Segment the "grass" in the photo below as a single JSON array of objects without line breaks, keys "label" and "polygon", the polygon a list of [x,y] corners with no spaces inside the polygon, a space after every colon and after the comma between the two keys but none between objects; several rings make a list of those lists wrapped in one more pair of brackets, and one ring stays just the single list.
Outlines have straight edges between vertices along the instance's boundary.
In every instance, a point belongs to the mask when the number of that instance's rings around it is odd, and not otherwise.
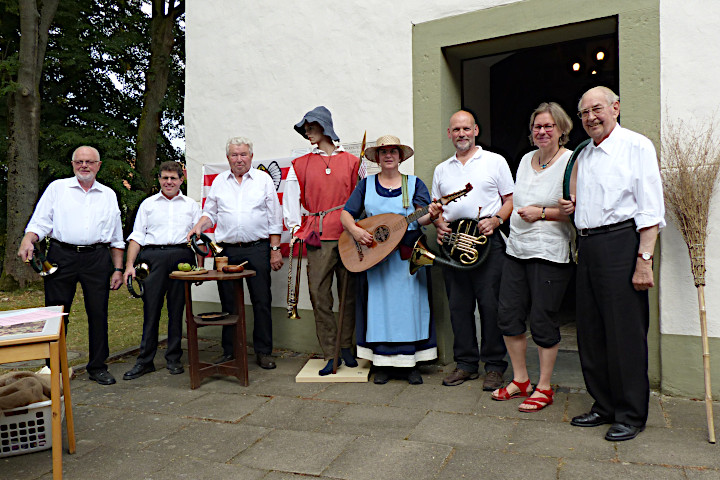
[{"label": "grass", "polygon": [[[126,288],[123,286],[118,290],[110,292],[108,312],[108,329],[109,349],[111,354],[139,346],[142,334],[143,314],[143,301],[130,296]],[[84,365],[88,358],[88,331],[87,316],[84,305],[84,297],[82,289],[78,286],[71,309],[67,338],[68,351],[79,353],[81,357],[69,359],[70,365]],[[0,311],[44,306],[44,296],[42,284],[13,292],[0,292]],[[167,335],[167,311],[163,308],[160,323],[160,335]]]}]

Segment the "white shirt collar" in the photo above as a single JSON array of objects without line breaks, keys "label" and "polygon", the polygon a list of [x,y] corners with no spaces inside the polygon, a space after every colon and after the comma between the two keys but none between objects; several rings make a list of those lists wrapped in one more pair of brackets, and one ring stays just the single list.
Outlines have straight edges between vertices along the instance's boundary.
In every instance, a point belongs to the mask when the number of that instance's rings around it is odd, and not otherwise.
[{"label": "white shirt collar", "polygon": [[[315,145],[311,148],[311,153],[325,156],[329,155],[325,152],[321,150]],[[331,155],[335,155],[345,151],[344,147],[341,145],[337,145],[335,149]]]}]

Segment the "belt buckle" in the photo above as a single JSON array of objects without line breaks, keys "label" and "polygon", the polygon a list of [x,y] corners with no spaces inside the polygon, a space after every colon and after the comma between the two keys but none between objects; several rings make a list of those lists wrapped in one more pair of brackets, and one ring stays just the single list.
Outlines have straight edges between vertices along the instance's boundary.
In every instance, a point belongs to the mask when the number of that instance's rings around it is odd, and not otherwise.
[{"label": "belt buckle", "polygon": [[587,237],[589,234],[589,228],[582,228],[584,229],[579,229],[578,232],[579,236],[583,237]]}]

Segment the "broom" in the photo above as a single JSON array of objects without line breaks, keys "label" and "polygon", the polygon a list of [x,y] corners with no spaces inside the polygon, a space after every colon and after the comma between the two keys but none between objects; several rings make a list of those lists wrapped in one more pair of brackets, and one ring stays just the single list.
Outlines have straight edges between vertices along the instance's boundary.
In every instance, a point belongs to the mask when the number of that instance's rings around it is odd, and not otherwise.
[{"label": "broom", "polygon": [[686,243],[688,248],[693,276],[698,296],[705,392],[705,402],[709,442],[714,444],[715,440],[710,371],[710,361],[704,288],[705,284],[705,253],[710,203],[720,168],[720,139],[715,138],[716,123],[714,119],[693,128],[683,122],[667,122],[662,137],[661,151],[663,164],[661,170],[665,201],[668,211]]}]

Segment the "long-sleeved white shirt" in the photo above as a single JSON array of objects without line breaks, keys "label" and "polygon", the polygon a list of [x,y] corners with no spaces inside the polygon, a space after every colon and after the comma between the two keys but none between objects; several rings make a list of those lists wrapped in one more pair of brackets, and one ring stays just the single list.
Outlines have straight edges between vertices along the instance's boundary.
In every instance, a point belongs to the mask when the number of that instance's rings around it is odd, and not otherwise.
[{"label": "long-sleeved white shirt", "polygon": [[122,236],[122,228],[117,198],[115,192],[96,181],[86,193],[75,176],[52,182],[42,195],[24,232],[33,232],[41,239],[47,236],[72,245],[91,245],[99,243],[108,243],[114,248],[123,249],[125,245]]},{"label": "long-sleeved white shirt", "polygon": [[592,228],[622,222],[634,218],[638,230],[657,225],[662,229],[665,225],[665,212],[662,185],[655,148],[650,140],[641,134],[623,128],[618,124],[607,138],[597,146],[591,141],[575,159],[578,167],[575,220],[576,228]]},{"label": "long-sleeved white shirt", "polygon": [[283,226],[282,219],[282,212],[275,187],[269,175],[254,168],[250,168],[242,178],[242,182],[238,183],[231,171],[223,172],[216,177],[210,189],[203,208],[202,216],[208,217],[216,225],[215,238],[217,242],[237,243],[241,242],[245,243],[267,238],[274,234],[281,235]]},{"label": "long-sleeved white shirt", "polygon": [[170,245],[186,243],[186,235],[198,221],[201,215],[201,210],[196,201],[187,197],[180,193],[171,199],[166,198],[161,192],[148,198],[142,202],[136,216],[133,231],[127,240],[133,240],[142,246],[149,245]]}]

